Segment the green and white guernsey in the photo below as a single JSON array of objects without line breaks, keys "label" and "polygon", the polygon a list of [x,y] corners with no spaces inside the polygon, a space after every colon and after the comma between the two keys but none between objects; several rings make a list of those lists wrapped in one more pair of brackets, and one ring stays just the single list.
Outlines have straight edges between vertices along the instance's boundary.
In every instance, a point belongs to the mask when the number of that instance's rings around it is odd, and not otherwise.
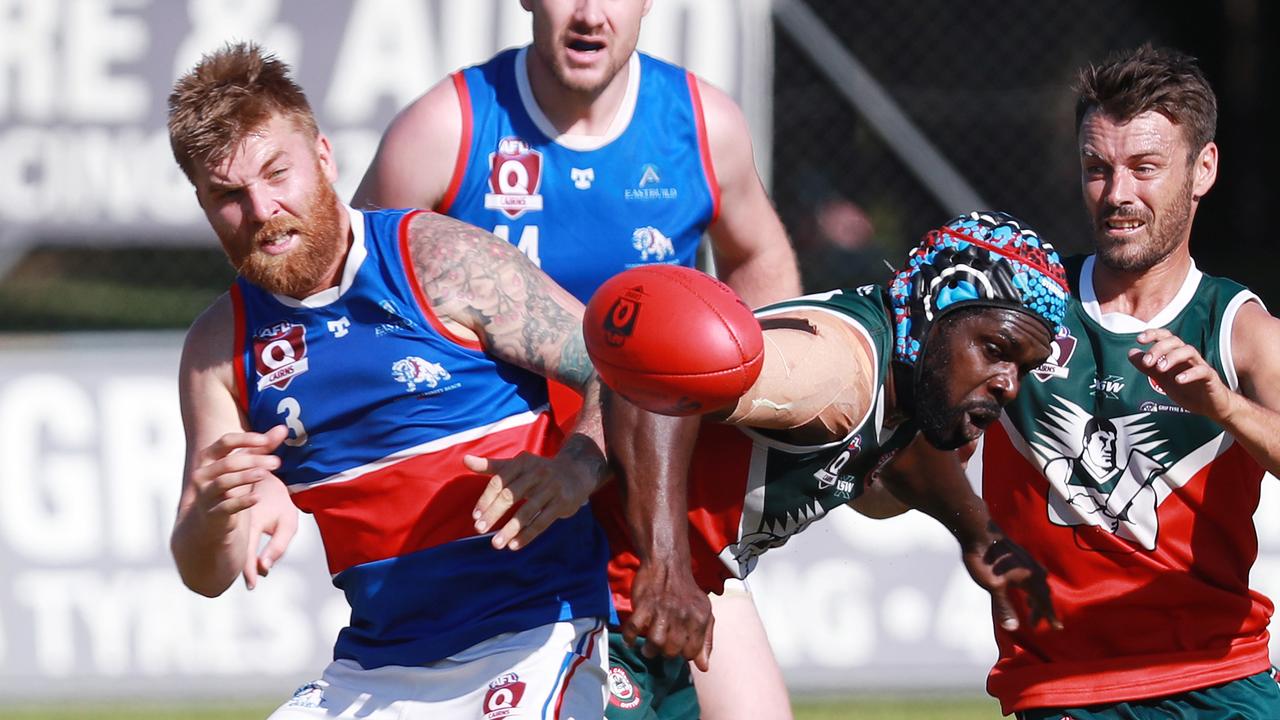
[{"label": "green and white guernsey", "polygon": [[1026,624],[1014,633],[995,627],[1001,654],[987,685],[1007,712],[1031,707],[1076,707],[1132,699],[1135,686],[1146,696],[1162,696],[1239,679],[1268,668],[1267,627],[1272,603],[1248,587],[1249,571],[1258,550],[1252,515],[1258,504],[1263,469],[1219,426],[1180,407],[1127,359],[1142,329],[1164,327],[1196,348],[1233,390],[1238,386],[1231,354],[1231,329],[1240,306],[1258,298],[1239,284],[1191,270],[1177,295],[1150,323],[1120,313],[1103,314],[1092,286],[1093,257],[1067,262],[1074,298],[1048,361],[1027,378],[999,424],[989,428],[970,469],[997,525],[1046,567],[1057,610],[1068,631]]},{"label": "green and white guernsey", "polygon": [[[760,431],[712,423],[703,424],[692,462],[689,477],[690,550],[695,579],[704,590],[719,592],[729,577],[746,577],[762,553],[783,543],[829,511],[861,494],[866,480],[914,437],[916,430],[909,422],[895,428],[884,428],[884,383],[891,356],[893,333],[881,287],[868,286],[852,291],[835,291],[807,296],[768,306],[755,312],[762,321],[799,309],[828,313],[846,322],[865,338],[873,353],[875,401],[853,431],[841,440],[818,445],[795,445]],[[639,562],[630,545],[620,517],[602,517],[615,553],[610,565],[611,585],[620,614],[630,612],[630,586]],[[596,515],[603,516],[598,502]]]}]

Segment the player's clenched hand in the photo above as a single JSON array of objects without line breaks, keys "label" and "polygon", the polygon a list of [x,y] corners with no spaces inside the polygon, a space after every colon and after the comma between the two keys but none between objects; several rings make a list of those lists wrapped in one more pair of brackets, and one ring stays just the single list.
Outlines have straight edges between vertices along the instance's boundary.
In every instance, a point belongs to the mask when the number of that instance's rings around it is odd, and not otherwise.
[{"label": "player's clenched hand", "polygon": [[1137,336],[1137,343],[1150,347],[1131,349],[1128,354],[1129,360],[1135,367],[1155,381],[1168,396],[1186,410],[1217,420],[1227,417],[1231,410],[1234,394],[1196,348],[1189,345],[1165,328],[1145,330]]},{"label": "player's clenched hand", "polygon": [[[249,550],[242,574],[247,588],[251,590],[255,588],[259,577],[266,577],[275,563],[283,556],[298,528],[298,512],[284,484],[277,479],[273,478],[255,483],[252,493],[257,499],[256,504],[250,509]],[[263,535],[271,539],[258,551]]]},{"label": "player's clenched hand", "polygon": [[468,470],[492,476],[473,510],[476,530],[481,533],[493,530],[501,518],[515,507],[515,512],[507,522],[496,530],[491,542],[495,548],[516,550],[525,546],[549,527],[555,520],[572,516],[603,483],[607,466],[598,447],[585,436],[576,434],[569,437],[556,457],[548,458],[524,452],[510,459],[486,458],[468,455],[463,458]]},{"label": "player's clenched hand", "polygon": [[226,434],[198,453],[196,468],[190,473],[190,480],[195,491],[194,508],[204,523],[230,529],[233,517],[256,504],[258,497],[250,491],[255,483],[268,480],[279,481],[272,473],[280,466],[280,458],[271,454],[288,435],[285,426],[277,426],[265,433],[242,432]]},{"label": "player's clenched hand", "polygon": [[625,642],[633,645],[640,636],[647,640],[641,652],[650,658],[660,653],[668,658],[680,656],[692,661],[702,671],[708,671],[712,644],[714,621],[708,597],[696,584],[689,571],[688,559],[681,563],[651,561],[642,563],[635,576],[631,591],[632,613],[621,626]]},{"label": "player's clenched hand", "polygon": [[1024,592],[1030,609],[1030,620],[1033,626],[1043,619],[1047,620],[1052,628],[1061,629],[1062,625],[1054,610],[1045,571],[1025,550],[1009,539],[993,524],[988,524],[988,537],[964,550],[963,557],[966,568],[975,582],[990,593],[997,622],[1005,629],[1011,631],[1018,629],[1020,622],[1009,592],[1015,586]]}]

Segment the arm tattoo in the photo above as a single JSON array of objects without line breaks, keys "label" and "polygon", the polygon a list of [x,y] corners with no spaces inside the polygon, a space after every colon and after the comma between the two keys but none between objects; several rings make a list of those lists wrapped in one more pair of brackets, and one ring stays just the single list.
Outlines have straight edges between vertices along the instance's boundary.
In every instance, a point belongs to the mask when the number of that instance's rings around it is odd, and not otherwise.
[{"label": "arm tattoo", "polygon": [[579,387],[590,377],[591,367],[581,338],[580,311],[576,311],[568,294],[558,288],[514,246],[472,226],[442,215],[425,214],[415,217],[410,232],[410,250],[417,278],[434,312],[444,320],[452,320],[476,332],[487,351],[500,359]]}]

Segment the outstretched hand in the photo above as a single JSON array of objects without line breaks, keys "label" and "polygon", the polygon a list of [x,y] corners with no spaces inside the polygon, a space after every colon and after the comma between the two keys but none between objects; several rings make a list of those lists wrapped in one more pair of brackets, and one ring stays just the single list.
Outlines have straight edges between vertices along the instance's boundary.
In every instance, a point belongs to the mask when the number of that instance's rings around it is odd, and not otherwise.
[{"label": "outstretched hand", "polygon": [[1054,630],[1063,627],[1054,609],[1045,571],[1024,549],[1009,539],[993,524],[988,524],[989,535],[985,540],[964,550],[963,559],[967,570],[976,583],[988,591],[991,596],[996,621],[1008,632],[1020,628],[1020,619],[1009,594],[1010,589],[1016,587],[1024,592],[1031,611],[1029,619],[1033,627],[1044,618]]},{"label": "outstretched hand", "polygon": [[[464,456],[464,465],[473,472],[491,476],[472,513],[476,531],[482,534],[494,529],[493,548],[517,550],[527,545],[558,519],[570,517],[580,509],[603,481],[604,457],[595,446],[595,457],[582,458],[582,448],[572,450],[569,445],[579,436],[574,435],[556,457],[549,458],[525,452],[508,459],[488,458],[469,455]],[[507,522],[495,530],[495,525],[515,507],[515,512]]]},{"label": "outstretched hand", "polygon": [[647,640],[641,651],[647,657],[663,656],[669,658],[681,656],[693,662],[700,671],[708,671],[712,647],[714,622],[709,597],[695,584],[686,559],[683,563],[643,562],[634,579],[631,592],[632,612],[622,626],[624,641],[633,646],[640,636]]},{"label": "outstretched hand", "polygon": [[1150,347],[1132,349],[1127,353],[1131,363],[1155,382],[1164,393],[1186,410],[1219,421],[1230,413],[1234,394],[1226,385],[1216,371],[1203,357],[1199,351],[1165,328],[1156,328],[1139,333],[1137,343]]}]

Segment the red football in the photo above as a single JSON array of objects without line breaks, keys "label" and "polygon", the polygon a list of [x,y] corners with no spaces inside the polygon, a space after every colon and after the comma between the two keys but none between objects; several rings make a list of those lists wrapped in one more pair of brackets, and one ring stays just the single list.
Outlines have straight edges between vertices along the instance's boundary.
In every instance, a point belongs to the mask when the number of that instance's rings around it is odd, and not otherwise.
[{"label": "red football", "polygon": [[757,379],[763,363],[763,336],[756,318],[742,300],[723,283],[697,270],[673,265],[644,265],[627,270],[606,281],[587,303],[583,324],[586,348],[603,382],[616,392],[646,410],[667,415],[691,415],[713,411],[736,401]]}]

